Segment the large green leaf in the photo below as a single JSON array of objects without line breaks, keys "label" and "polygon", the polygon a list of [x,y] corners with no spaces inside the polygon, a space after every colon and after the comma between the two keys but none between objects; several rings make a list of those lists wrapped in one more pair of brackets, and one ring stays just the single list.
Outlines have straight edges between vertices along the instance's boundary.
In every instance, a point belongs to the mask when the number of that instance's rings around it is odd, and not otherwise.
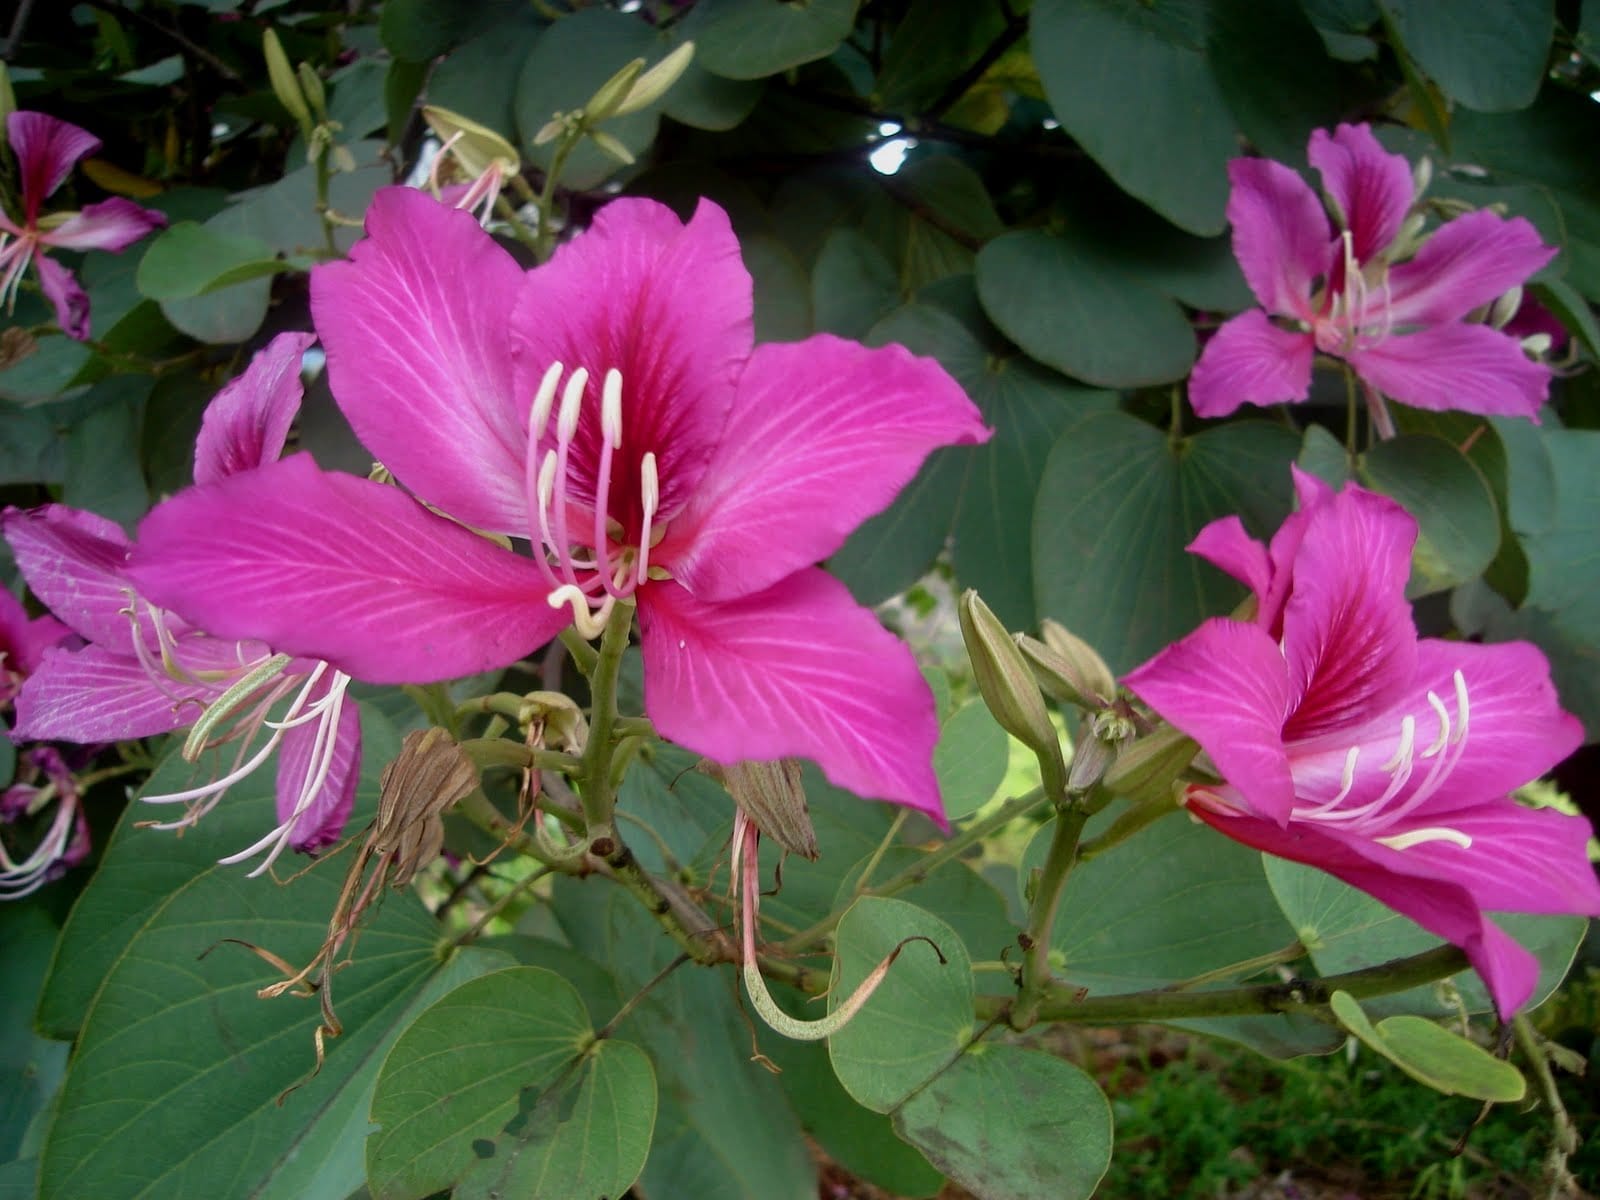
[{"label": "large green leaf", "polygon": [[894,1112],[894,1126],[938,1167],[984,1200],[1089,1200],[1110,1163],[1112,1147],[1112,1111],[1106,1097],[1082,1070],[1049,1053],[1013,1046],[975,1046]]},{"label": "large green leaf", "polygon": [[90,510],[119,522],[130,531],[149,508],[150,498],[137,456],[131,451],[138,445],[145,404],[152,382],[147,376],[111,376],[95,385],[82,401],[94,408],[72,426],[66,438],[62,501],[74,507]]},{"label": "large green leaf", "polygon": [[179,300],[200,295],[255,278],[275,274],[286,266],[276,258],[272,247],[257,238],[226,232],[194,222],[180,222],[163,231],[145,252],[137,270],[138,290],[145,296],[160,301]]},{"label": "large green leaf", "polygon": [[902,299],[896,270],[874,241],[858,230],[840,227],[829,235],[812,270],[811,284],[813,313],[817,330],[860,339],[878,321],[899,305]]},{"label": "large green leaf", "polygon": [[858,0],[808,0],[804,3],[788,3],[781,0],[700,0],[684,23],[684,36],[697,42],[697,56],[708,71],[733,79],[758,79],[830,55],[853,30]]},{"label": "large green leaf", "polygon": [[1040,77],[1060,124],[1121,187],[1181,227],[1204,236],[1222,231],[1228,187],[1225,165],[1238,149],[1233,120],[1204,54],[1206,5],[1196,0],[1037,0],[1032,11],[1031,46]]},{"label": "large green leaf", "polygon": [[1237,513],[1254,536],[1267,537],[1289,510],[1290,464],[1299,449],[1299,438],[1283,426],[1244,420],[1173,442],[1165,433],[1121,412],[1090,416],[1064,432],[1052,450],[1039,487],[1032,530],[1035,583],[1039,614],[1057,619],[1093,645],[1119,675],[1195,628],[1206,617],[1226,614],[1243,596],[1243,588],[1183,549],[1209,520]]},{"label": "large green leaf", "polygon": [[1495,112],[1521,109],[1533,103],[1544,78],[1554,26],[1554,0],[1490,0],[1469,4],[1446,4],[1433,0],[1380,0],[1407,52],[1446,94],[1471,109]]},{"label": "large green leaf", "polygon": [[1524,528],[1523,545],[1529,561],[1528,605],[1562,615],[1562,625],[1590,644],[1600,643],[1600,605],[1595,598],[1600,592],[1600,540],[1594,536],[1600,516],[1600,473],[1594,466],[1600,459],[1600,431],[1550,429],[1541,432],[1553,476],[1555,504],[1539,528]]},{"label": "large green leaf", "polygon": [[33,903],[13,902],[0,907],[0,960],[6,964],[7,983],[0,995],[0,1163],[20,1155],[28,1126],[45,1106],[60,1083],[66,1067],[69,1046],[37,1036],[32,1029],[32,1011],[59,929],[42,907]]},{"label": "large green leaf", "polygon": [[517,132],[514,104],[521,69],[546,24],[529,7],[461,45],[434,68],[427,81],[427,102],[460,114],[489,127],[516,144]]},{"label": "large green leaf", "polygon": [[1211,0],[1207,52],[1219,86],[1243,132],[1264,155],[1303,167],[1310,130],[1333,125],[1347,107],[1339,71],[1327,54],[1322,40],[1298,3],[1262,4],[1254,0]]},{"label": "large green leaf", "polygon": [[981,701],[973,700],[964,705],[942,723],[940,737],[933,754],[946,818],[956,820],[967,816],[991,799],[1004,780],[1009,765],[1010,745],[1008,737]]},{"label": "large green leaf", "polygon": [[1364,484],[1398,501],[1416,520],[1420,530],[1407,594],[1415,596],[1450,589],[1482,573],[1493,560],[1500,545],[1500,514],[1488,482],[1477,466],[1453,444],[1437,436],[1410,433],[1381,442],[1360,459],[1357,472]]},{"label": "large green leaf", "polygon": [[1342,991],[1335,991],[1330,1005],[1339,1022],[1362,1042],[1415,1079],[1447,1095],[1462,1095],[1491,1102],[1514,1102],[1522,1099],[1526,1091],[1525,1081],[1515,1066],[1495,1057],[1477,1045],[1423,1018],[1404,1015],[1390,1017],[1373,1024],[1353,997]]}]

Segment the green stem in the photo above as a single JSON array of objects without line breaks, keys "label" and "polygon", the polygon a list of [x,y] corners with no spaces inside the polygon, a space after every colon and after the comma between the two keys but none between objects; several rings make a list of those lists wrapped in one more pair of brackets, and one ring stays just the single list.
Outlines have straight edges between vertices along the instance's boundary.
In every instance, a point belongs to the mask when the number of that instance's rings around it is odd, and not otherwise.
[{"label": "green stem", "polygon": [[1165,990],[1176,991],[1186,991],[1212,983],[1252,975],[1268,967],[1295,961],[1306,954],[1306,948],[1297,940],[1282,948],[1253,958],[1235,962],[1191,977],[1171,985]]},{"label": "green stem", "polygon": [[1348,461],[1352,471],[1358,455],[1359,414],[1356,377],[1348,367],[1344,367],[1343,372],[1346,384],[1347,404],[1347,425],[1345,443]]},{"label": "green stem", "polygon": [[461,741],[461,747],[478,767],[504,766],[526,769],[553,770],[569,776],[578,774],[582,769],[584,761],[576,756],[555,751],[532,749],[522,743],[501,737],[485,737]]},{"label": "green stem", "polygon": [[537,201],[538,227],[535,233],[535,249],[540,263],[547,261],[553,252],[554,246],[553,209],[558,180],[570,155],[582,136],[581,130],[573,129],[564,133],[554,153]]},{"label": "green stem", "polygon": [[860,897],[870,886],[871,879],[885,854],[898,836],[908,817],[910,810],[901,807],[894,819],[862,871],[853,890],[853,895]]},{"label": "green stem", "polygon": [[495,198],[495,213],[509,225],[514,236],[521,242],[537,253],[540,247],[537,235],[518,217],[516,208],[502,195]]},{"label": "green stem", "polygon": [[324,141],[315,160],[316,201],[315,207],[322,224],[327,252],[331,258],[339,259],[340,253],[335,238],[336,223],[332,216],[330,198],[331,172],[329,165],[331,144]]},{"label": "green stem", "polygon": [[574,665],[585,677],[592,676],[599,656],[592,645],[579,634],[573,626],[569,625],[558,635]]},{"label": "green stem", "polygon": [[1127,840],[1154,822],[1184,810],[1178,805],[1158,799],[1133,805],[1114,819],[1110,825],[1101,834],[1080,844],[1077,851],[1078,863],[1086,862],[1104,853]]},{"label": "green stem", "polygon": [[1541,1097],[1549,1109],[1552,1126],[1552,1144],[1545,1163],[1548,1197],[1568,1195],[1572,1180],[1568,1165],[1569,1158],[1577,1151],[1580,1139],[1560,1094],[1548,1057],[1532,1024],[1524,1014],[1519,1013],[1513,1018],[1512,1027],[1517,1045],[1532,1071]]},{"label": "green stem", "polygon": [[615,727],[618,719],[617,686],[623,656],[629,642],[634,610],[632,602],[621,602],[615,608],[603,631],[597,661],[591,680],[591,715],[588,739],[582,758],[580,799],[591,839],[608,835],[619,842],[611,819],[616,797],[611,777],[611,761],[615,746]]},{"label": "green stem", "polygon": [[472,927],[455,939],[454,945],[458,947],[472,943],[480,936],[494,918],[498,916],[517,898],[533,887],[542,879],[551,873],[554,868],[547,866],[542,866],[511,887],[485,910]]},{"label": "green stem", "polygon": [[1078,844],[1089,811],[1082,804],[1058,807],[1056,822],[1045,863],[1037,880],[1025,930],[1017,939],[1024,949],[1020,992],[1010,1014],[1011,1027],[1023,1031],[1036,1022],[1041,1007],[1054,985],[1049,959],[1054,922],[1063,891],[1076,859]]}]

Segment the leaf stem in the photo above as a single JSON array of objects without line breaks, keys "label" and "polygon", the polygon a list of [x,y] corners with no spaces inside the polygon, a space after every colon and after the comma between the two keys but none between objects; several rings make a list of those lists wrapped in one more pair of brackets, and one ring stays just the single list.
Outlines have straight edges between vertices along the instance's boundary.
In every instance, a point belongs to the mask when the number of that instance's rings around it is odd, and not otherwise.
[{"label": "leaf stem", "polygon": [[1010,1012],[1010,1023],[1015,1030],[1024,1030],[1036,1022],[1041,1008],[1054,985],[1049,960],[1054,922],[1065,886],[1076,860],[1079,840],[1089,813],[1089,807],[1079,800],[1058,806],[1055,825],[1044,865],[1036,882],[1026,928],[1017,938],[1024,951],[1020,992]]}]

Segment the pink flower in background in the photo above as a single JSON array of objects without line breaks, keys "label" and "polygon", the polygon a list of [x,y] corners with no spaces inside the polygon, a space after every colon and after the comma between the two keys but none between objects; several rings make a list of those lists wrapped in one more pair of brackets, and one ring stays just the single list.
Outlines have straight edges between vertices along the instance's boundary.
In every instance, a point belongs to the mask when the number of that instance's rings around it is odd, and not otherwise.
[{"label": "pink flower in background", "polygon": [[73,637],[69,628],[48,615],[30,619],[20,600],[7,591],[0,590],[0,705],[9,704],[26,678],[36,670],[43,658],[45,651]]},{"label": "pink flower in background", "polygon": [[[267,674],[275,650],[262,641],[218,639],[142,598],[126,568],[133,546],[119,526],[91,513],[56,504],[28,511],[8,509],[3,528],[29,586],[87,645],[46,652],[17,695],[15,739],[96,743],[144,737],[192,726],[205,710],[233,689],[236,717],[206,744],[237,743],[232,765],[217,779],[178,793],[144,797],[148,803],[186,803],[189,811],[163,828],[188,826],[212,808],[230,786],[258,768],[280,746],[277,787],[279,825],[253,846],[222,861],[232,863],[268,850],[256,873],[266,870],[286,846],[311,853],[336,841],[352,809],[360,757],[360,726],[356,703],[344,695],[349,679],[323,662],[296,659]],[[289,333],[277,336],[209,405],[196,443],[195,478],[202,483],[242,475],[278,458],[301,400],[300,361],[312,335]],[[287,700],[282,716],[272,720],[269,710]]]},{"label": "pink flower in background", "polygon": [[1162,717],[1199,742],[1226,781],[1217,788],[1190,786],[1188,808],[1224,834],[1260,850],[1321,868],[1463,948],[1505,1016],[1530,996],[1539,970],[1533,957],[1484,915],[1487,910],[1600,915],[1600,887],[1585,852],[1590,829],[1584,819],[1521,806],[1507,793],[1549,770],[1582,742],[1581,726],[1559,706],[1544,656],[1528,643],[1484,645],[1418,638],[1404,594],[1416,532],[1415,521],[1392,501],[1350,485],[1341,494],[1296,471],[1301,506],[1265,548],[1248,537],[1236,517],[1211,523],[1189,548],[1252,588],[1259,606],[1253,622],[1215,618],[1134,671],[1125,682]]},{"label": "pink flower in background", "polygon": [[1315,130],[1307,152],[1340,219],[1332,224],[1316,194],[1293,169],[1269,159],[1236,159],[1228,165],[1232,188],[1227,209],[1236,257],[1260,307],[1233,317],[1208,341],[1189,381],[1190,400],[1199,416],[1221,417],[1243,404],[1267,405],[1307,399],[1314,356],[1317,351],[1344,360],[1372,390],[1411,406],[1533,418],[1548,394],[1549,368],[1526,357],[1518,338],[1464,318],[1526,280],[1555,256],[1528,221],[1480,210],[1448,221],[1417,246],[1408,216],[1415,198],[1411,170],[1404,157],[1384,152],[1367,125],[1340,125],[1332,135]]},{"label": "pink flower in background", "polygon": [[[91,850],[91,837],[74,776],[55,748],[35,747],[22,756],[20,778],[0,794],[0,901],[20,899],[84,861]],[[43,822],[42,832],[34,833],[25,827]],[[55,806],[46,824],[42,814]],[[18,848],[28,844],[26,852]]]},{"label": "pink flower in background", "polygon": [[166,215],[115,197],[74,212],[40,216],[41,204],[62,184],[78,160],[100,148],[100,141],[84,129],[41,113],[15,110],[7,118],[7,135],[17,163],[22,213],[17,221],[0,211],[0,293],[11,312],[23,273],[32,261],[44,295],[54,306],[59,327],[69,336],[82,341],[89,337],[89,299],[69,270],[46,256],[47,249],[120,251],[154,229],[167,225]]},{"label": "pink flower in background", "polygon": [[871,349],[823,334],[797,344],[753,345],[751,280],[724,212],[705,201],[687,224],[653,201],[617,200],[547,264],[527,273],[471,219],[417,192],[396,188],[377,195],[350,261],[316,269],[312,305],[335,396],[361,440],[418,499],[474,529],[531,539],[533,556],[520,555],[426,510],[397,489],[320,470],[304,455],[177,496],[145,519],[133,572],[143,592],[206,628],[318,657],[373,682],[420,682],[458,677],[514,662],[571,623],[593,637],[621,601],[638,604],[646,709],[661,734],[717,762],[812,757],[838,786],[942,815],[930,756],[938,731],[931,697],[910,653],[816,563],[895,496],[934,448],[988,438],[976,408],[941,368],[898,347]]}]

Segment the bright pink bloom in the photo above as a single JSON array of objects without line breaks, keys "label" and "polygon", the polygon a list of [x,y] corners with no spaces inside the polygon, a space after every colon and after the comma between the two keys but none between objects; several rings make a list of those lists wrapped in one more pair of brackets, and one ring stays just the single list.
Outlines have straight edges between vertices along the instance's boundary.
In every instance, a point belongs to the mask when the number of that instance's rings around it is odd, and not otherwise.
[{"label": "bright pink bloom", "polygon": [[37,669],[43,658],[45,651],[73,637],[72,630],[49,615],[31,619],[20,601],[9,591],[0,590],[0,706],[9,703],[16,694],[25,679]]},{"label": "bright pink bloom", "polygon": [[100,141],[84,129],[41,113],[15,110],[7,118],[7,134],[18,168],[22,215],[16,222],[0,211],[0,294],[11,311],[26,266],[33,261],[42,291],[55,308],[58,325],[69,336],[82,341],[89,337],[89,299],[69,270],[44,255],[47,249],[120,251],[154,229],[167,225],[166,215],[115,197],[89,206],[78,212],[53,214],[41,219],[40,208],[72,171],[75,162],[100,148]]},{"label": "bright pink bloom", "polygon": [[[275,653],[265,642],[221,640],[153,605],[138,592],[126,568],[134,547],[118,526],[92,513],[51,504],[30,511],[7,510],[3,528],[31,590],[89,644],[50,651],[23,685],[17,700],[16,739],[96,743],[149,736],[193,725],[204,710],[267,664]],[[205,744],[238,743],[233,762],[220,778],[186,791],[144,799],[191,806],[172,826],[189,825],[210,809],[231,784],[253,771],[280,745],[277,783],[279,826],[251,848],[222,861],[234,862],[271,847],[258,872],[267,869],[285,846],[311,853],[336,841],[352,809],[360,756],[360,727],[356,703],[344,695],[349,679],[322,662],[298,660],[236,694],[238,715]],[[282,333],[210,403],[197,441],[195,475],[201,482],[239,476],[278,459],[301,399],[300,361],[312,335]],[[273,720],[269,710],[287,699],[286,711]]]},{"label": "bright pink bloom", "polygon": [[1464,949],[1505,1016],[1527,1000],[1538,976],[1535,959],[1483,914],[1494,910],[1600,915],[1600,888],[1585,850],[1590,828],[1584,819],[1521,806],[1507,793],[1547,771],[1582,742],[1581,725],[1560,708],[1543,655],[1528,643],[1484,645],[1418,638],[1404,594],[1416,532],[1414,520],[1392,501],[1350,485],[1338,496],[1313,477],[1295,472],[1301,504],[1265,549],[1232,517],[1208,525],[1189,548],[1253,588],[1259,606],[1254,622],[1215,618],[1132,673],[1126,683],[1161,716],[1201,744],[1226,782],[1217,788],[1190,787],[1189,809],[1225,834],[1260,850],[1322,868]]},{"label": "bright pink bloom", "polygon": [[1234,250],[1246,280],[1262,307],[1233,317],[1208,341],[1190,379],[1190,399],[1198,415],[1223,417],[1242,404],[1266,405],[1307,399],[1316,351],[1345,360],[1362,380],[1382,394],[1414,407],[1533,417],[1547,396],[1550,371],[1524,354],[1518,338],[1463,318],[1529,278],[1555,255],[1528,221],[1480,210],[1449,221],[1417,245],[1412,173],[1404,157],[1385,152],[1366,125],[1340,125],[1332,135],[1314,130],[1308,151],[1339,220],[1331,223],[1320,200],[1297,172],[1273,160],[1240,158],[1228,164],[1232,188],[1228,205]]},{"label": "bright pink bloom", "polygon": [[809,756],[840,786],[940,815],[930,754],[938,733],[931,697],[909,652],[815,562],[833,552],[862,520],[885,507],[934,448],[988,437],[975,407],[939,366],[896,347],[872,349],[824,335],[796,344],[752,345],[752,286],[724,212],[704,201],[688,225],[653,201],[617,200],[549,263],[527,273],[471,219],[413,190],[379,193],[350,261],[316,269],[312,303],[336,398],[362,441],[421,500],[473,528],[531,539],[534,555],[519,555],[424,509],[395,488],[321,471],[304,455],[177,496],[146,518],[134,572],[145,592],[205,627],[325,659],[374,682],[439,681],[505,665],[539,646],[570,622],[592,637],[620,600],[638,603],[647,711],[663,735],[717,762]]}]

